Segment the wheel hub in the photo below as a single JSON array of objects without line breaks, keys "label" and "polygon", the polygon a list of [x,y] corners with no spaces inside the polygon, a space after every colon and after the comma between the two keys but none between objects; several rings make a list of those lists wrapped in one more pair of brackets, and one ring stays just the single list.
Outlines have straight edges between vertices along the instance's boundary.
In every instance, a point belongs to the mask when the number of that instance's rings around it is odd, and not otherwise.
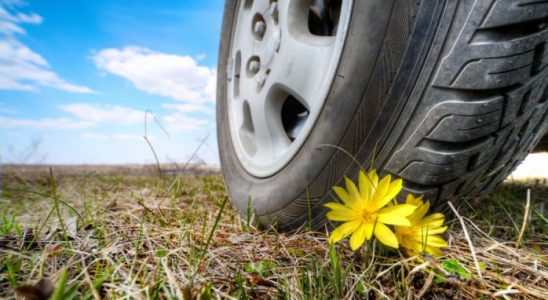
[{"label": "wheel hub", "polygon": [[270,72],[271,67],[274,62],[281,43],[281,30],[278,21],[278,13],[277,2],[272,2],[268,10],[263,13],[259,13],[254,16],[253,33],[255,38],[252,45],[248,46],[252,48],[252,57],[248,58],[249,62],[248,65],[249,67],[252,63],[254,68],[250,71],[255,74],[254,77],[257,84],[260,88],[264,85]]},{"label": "wheel hub", "polygon": [[[352,0],[333,1],[249,0],[240,0],[233,30],[227,69],[227,103],[230,132],[235,152],[243,168],[251,174],[258,177],[270,176],[285,166],[296,154],[308,136],[323,106],[325,99],[333,81],[342,51],[352,6]],[[335,3],[335,7],[331,7],[324,3]]]}]

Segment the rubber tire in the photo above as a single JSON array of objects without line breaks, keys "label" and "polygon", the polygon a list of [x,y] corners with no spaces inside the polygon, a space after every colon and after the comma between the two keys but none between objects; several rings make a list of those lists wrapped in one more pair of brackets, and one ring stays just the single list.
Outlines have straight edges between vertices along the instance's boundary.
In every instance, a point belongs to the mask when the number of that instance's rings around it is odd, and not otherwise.
[{"label": "rubber tire", "polygon": [[411,192],[439,204],[465,196],[473,196],[489,191],[506,177],[533,148],[548,129],[547,111],[548,103],[547,49],[548,31],[545,25],[548,17],[548,4],[536,1],[406,1],[369,0],[355,1],[342,58],[325,104],[308,138],[296,155],[281,171],[267,178],[253,177],[242,168],[235,154],[228,127],[226,100],[226,72],[236,1],[226,1],[219,57],[217,95],[217,125],[221,164],[227,188],[235,207],[245,215],[250,202],[259,223],[273,226],[282,231],[293,231],[307,224],[317,229],[326,224],[324,203],[333,199],[332,186],[342,185],[345,175],[355,180],[359,169],[372,167],[384,174],[389,173],[404,179],[404,194]]}]

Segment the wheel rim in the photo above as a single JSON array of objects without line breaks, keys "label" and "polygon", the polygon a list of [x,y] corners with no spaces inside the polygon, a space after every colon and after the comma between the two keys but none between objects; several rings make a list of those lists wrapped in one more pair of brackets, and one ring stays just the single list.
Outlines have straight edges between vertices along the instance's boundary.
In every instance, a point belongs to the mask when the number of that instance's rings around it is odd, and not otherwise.
[{"label": "wheel rim", "polygon": [[353,1],[324,1],[278,0],[242,0],[239,4],[235,20],[227,68],[227,103],[230,134],[236,155],[243,168],[252,175],[259,177],[266,177],[274,174],[284,167],[296,154],[308,136],[322,108],[335,76],[346,36]]}]

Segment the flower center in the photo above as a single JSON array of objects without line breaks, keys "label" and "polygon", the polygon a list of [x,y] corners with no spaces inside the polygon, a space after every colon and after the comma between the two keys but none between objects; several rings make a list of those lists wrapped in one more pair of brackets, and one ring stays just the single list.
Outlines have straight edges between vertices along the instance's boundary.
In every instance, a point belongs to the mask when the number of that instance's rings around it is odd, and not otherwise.
[{"label": "flower center", "polygon": [[398,238],[400,241],[400,243],[406,247],[413,247],[417,241],[416,241],[414,235],[413,237],[413,232],[410,228],[412,227],[402,227],[398,226],[396,230],[396,234]]},{"label": "flower center", "polygon": [[362,220],[366,223],[374,223],[377,221],[378,215],[377,213],[373,213],[364,209],[361,212],[361,216]]}]

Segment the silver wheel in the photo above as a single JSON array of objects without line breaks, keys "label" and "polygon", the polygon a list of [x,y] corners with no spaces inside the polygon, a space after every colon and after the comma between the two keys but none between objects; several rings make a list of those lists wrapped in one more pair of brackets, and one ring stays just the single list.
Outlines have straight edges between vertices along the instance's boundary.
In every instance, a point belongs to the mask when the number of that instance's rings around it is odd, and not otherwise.
[{"label": "silver wheel", "polygon": [[267,177],[282,169],[295,155],[309,134],[324,104],[327,94],[330,90],[341,55],[345,39],[352,7],[352,1],[340,1],[244,0],[239,3],[234,24],[227,68],[227,101],[229,130],[237,158],[246,171],[257,177]]}]

